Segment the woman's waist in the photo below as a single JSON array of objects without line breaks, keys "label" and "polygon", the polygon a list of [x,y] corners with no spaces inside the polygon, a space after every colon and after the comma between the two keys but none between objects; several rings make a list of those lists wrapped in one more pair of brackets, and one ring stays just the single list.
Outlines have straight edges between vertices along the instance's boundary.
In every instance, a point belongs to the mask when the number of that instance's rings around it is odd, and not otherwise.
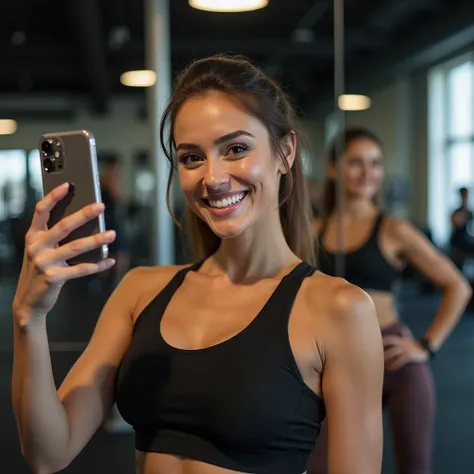
[{"label": "woman's waist", "polygon": [[184,458],[180,456],[163,453],[147,453],[140,451],[136,451],[137,474],[231,474],[236,474],[235,472],[218,466],[214,466],[197,460]]},{"label": "woman's waist", "polygon": [[226,468],[206,463],[206,462],[175,455],[163,453],[147,453],[137,450],[136,453],[137,474],[250,474],[242,471],[230,470]]},{"label": "woman's waist", "polygon": [[395,298],[392,292],[373,290],[366,290],[367,294],[371,297],[375,307],[379,324],[382,330],[400,322],[396,307],[396,303]]}]

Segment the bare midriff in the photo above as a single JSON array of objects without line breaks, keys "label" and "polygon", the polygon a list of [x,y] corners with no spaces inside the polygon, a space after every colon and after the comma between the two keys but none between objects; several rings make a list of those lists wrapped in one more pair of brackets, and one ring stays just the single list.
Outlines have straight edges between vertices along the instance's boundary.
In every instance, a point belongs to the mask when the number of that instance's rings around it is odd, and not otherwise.
[{"label": "bare midriff", "polygon": [[394,324],[399,321],[399,317],[395,305],[395,298],[391,292],[370,290],[366,290],[369,295],[372,299],[374,303],[376,310],[379,323],[382,329]]},{"label": "bare midriff", "polygon": [[136,451],[136,457],[137,469],[135,474],[250,474],[240,471],[235,471],[205,463],[200,461],[167,454],[153,453],[145,453]]}]

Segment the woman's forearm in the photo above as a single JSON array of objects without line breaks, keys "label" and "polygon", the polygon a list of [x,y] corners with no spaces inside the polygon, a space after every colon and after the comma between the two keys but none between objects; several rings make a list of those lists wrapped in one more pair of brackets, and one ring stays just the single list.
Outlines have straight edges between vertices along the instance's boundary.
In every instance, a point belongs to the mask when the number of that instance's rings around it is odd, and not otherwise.
[{"label": "woman's forearm", "polygon": [[14,317],[14,354],[12,388],[12,398],[14,411],[19,433],[23,455],[32,469],[37,473],[52,473],[64,467],[62,458],[67,451],[69,436],[69,423],[66,411],[58,397],[53,375],[45,321],[39,321],[25,328],[21,328]]},{"label": "woman's forearm", "polygon": [[460,278],[459,280],[443,289],[443,297],[434,321],[426,333],[426,336],[429,340],[434,350],[438,350],[454,329],[463,313],[472,293],[472,291],[468,283],[464,278]]}]

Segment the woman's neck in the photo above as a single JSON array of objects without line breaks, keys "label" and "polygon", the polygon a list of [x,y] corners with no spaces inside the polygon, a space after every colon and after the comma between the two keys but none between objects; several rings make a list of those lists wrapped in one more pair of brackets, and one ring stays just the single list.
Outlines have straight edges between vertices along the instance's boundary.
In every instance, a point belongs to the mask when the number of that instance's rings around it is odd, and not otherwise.
[{"label": "woman's neck", "polygon": [[248,283],[275,276],[287,268],[300,262],[299,258],[293,253],[285,239],[279,217],[276,221],[274,216],[269,216],[269,219],[265,219],[243,232],[235,238],[223,240],[218,250],[210,259],[208,269],[210,273],[224,273],[232,282]]},{"label": "woman's neck", "polygon": [[342,209],[334,209],[332,216],[340,216],[355,219],[367,218],[373,216],[379,212],[378,208],[372,201],[364,199],[360,199],[346,198],[343,202]]}]

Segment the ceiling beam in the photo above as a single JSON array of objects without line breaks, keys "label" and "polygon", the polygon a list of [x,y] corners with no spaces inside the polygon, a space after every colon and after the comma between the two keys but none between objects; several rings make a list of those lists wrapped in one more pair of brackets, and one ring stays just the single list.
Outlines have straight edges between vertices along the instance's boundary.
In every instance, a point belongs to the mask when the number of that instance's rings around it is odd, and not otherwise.
[{"label": "ceiling beam", "polygon": [[[387,53],[373,54],[369,60],[361,61],[359,56],[354,57],[350,62],[346,62],[346,92],[369,94],[375,89],[401,76],[436,65],[454,55],[459,54],[474,46],[474,2],[466,3],[461,7],[451,8],[448,12],[444,11],[423,28],[419,28],[410,35],[406,35],[395,43]],[[312,107],[312,115],[321,117],[333,111],[334,99],[333,79],[332,74],[321,84],[320,93],[314,100],[319,104]]]},{"label": "ceiling beam", "polygon": [[59,64],[53,60],[49,63],[46,57],[44,61],[37,58],[24,62],[16,60],[8,63],[8,68],[3,69],[0,78],[0,84],[4,79],[9,81],[18,79],[27,78],[35,82],[55,81],[67,81],[77,79],[77,66],[73,61],[68,60]]},{"label": "ceiling beam", "polygon": [[[210,55],[222,52],[233,52],[246,55],[270,56],[276,51],[282,51],[289,55],[304,55],[323,59],[333,57],[333,41],[329,38],[316,38],[308,43],[295,43],[289,39],[274,38],[256,39],[193,39],[188,39],[176,39],[171,43],[172,54],[179,57],[202,56]],[[68,69],[64,74],[70,74],[73,66],[75,53],[69,46],[50,42],[38,42],[18,47],[11,45],[0,45],[0,60],[6,62],[17,70],[23,68],[33,72],[37,66],[43,65],[42,70],[48,69],[51,74],[62,69]],[[107,86],[102,83],[107,68],[105,62],[105,53],[99,57],[94,52],[94,45],[89,43],[82,48],[83,67],[88,73],[89,83],[98,90],[103,89],[107,92]],[[140,58],[139,63],[144,57],[144,44],[140,41],[133,41],[124,45],[122,49],[112,53],[118,60],[126,63],[129,58]],[[88,30],[86,36],[92,36]],[[48,67],[51,63],[55,67]],[[87,55],[86,50],[92,53]],[[3,72],[8,73],[8,68]]]},{"label": "ceiling beam", "polygon": [[378,51],[389,46],[386,35],[379,31],[371,31],[361,28],[356,29],[346,30],[345,34],[346,36],[346,47],[352,48],[352,50],[359,50],[361,49],[374,51]]},{"label": "ceiling beam", "polygon": [[14,61],[19,62],[40,59],[46,62],[48,59],[52,63],[59,61],[66,60],[70,61],[74,54],[70,46],[62,44],[57,41],[36,41],[35,43],[27,42],[19,46],[12,45],[11,43],[3,42],[0,47],[0,58],[3,60]]},{"label": "ceiling beam", "polygon": [[410,18],[414,14],[418,12],[429,11],[441,8],[440,0],[393,0],[387,4],[381,4],[371,11],[368,15],[368,22],[370,26],[379,31],[387,33],[398,28],[405,20]]},{"label": "ceiling beam", "polygon": [[[315,1],[309,9],[300,19],[297,25],[296,25],[290,38],[289,47],[281,48],[274,48],[267,58],[265,67],[268,72],[278,80],[283,81],[285,76],[285,63],[292,50],[299,48],[303,48],[307,49],[306,55],[312,56],[318,55],[317,48],[318,41],[316,39],[314,33],[314,27],[331,8],[331,2],[325,1]],[[334,48],[332,38],[324,40],[326,50],[324,55],[318,57],[332,57]],[[307,41],[302,41],[297,38],[307,36]]]},{"label": "ceiling beam", "polygon": [[101,114],[107,111],[110,94],[110,87],[108,79],[107,61],[99,9],[98,2],[94,0],[69,0],[69,9],[71,22],[77,42],[80,47],[82,65],[81,69],[93,102],[94,109]]},{"label": "ceiling beam", "polygon": [[74,109],[54,110],[48,108],[38,109],[6,109],[2,107],[0,109],[0,116],[5,117],[11,117],[18,121],[20,121],[24,124],[30,122],[37,123],[40,121],[55,121],[59,122],[70,121],[75,117],[76,113]]},{"label": "ceiling beam", "polygon": [[[312,41],[308,43],[293,43],[291,39],[279,38],[262,38],[258,39],[230,38],[187,38],[172,39],[171,44],[172,54],[185,55],[195,54],[201,56],[211,55],[221,52],[232,52],[247,55],[259,55],[266,56],[275,52],[275,50],[280,50],[289,55],[306,55],[316,57],[327,57],[332,55],[333,51],[333,43],[331,38],[316,38]],[[143,50],[144,46],[140,43],[130,43],[129,45],[125,45],[122,51],[125,54],[135,54],[138,50]]]}]

